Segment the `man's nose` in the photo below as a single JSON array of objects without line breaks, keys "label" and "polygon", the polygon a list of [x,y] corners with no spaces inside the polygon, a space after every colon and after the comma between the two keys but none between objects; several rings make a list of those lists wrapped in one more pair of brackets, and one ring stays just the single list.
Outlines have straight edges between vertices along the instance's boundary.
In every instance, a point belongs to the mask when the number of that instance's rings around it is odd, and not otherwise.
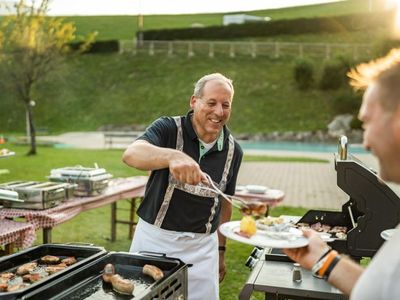
[{"label": "man's nose", "polygon": [[215,106],[215,114],[217,114],[219,116],[223,116],[224,112],[224,110],[222,106],[222,105],[219,104]]}]

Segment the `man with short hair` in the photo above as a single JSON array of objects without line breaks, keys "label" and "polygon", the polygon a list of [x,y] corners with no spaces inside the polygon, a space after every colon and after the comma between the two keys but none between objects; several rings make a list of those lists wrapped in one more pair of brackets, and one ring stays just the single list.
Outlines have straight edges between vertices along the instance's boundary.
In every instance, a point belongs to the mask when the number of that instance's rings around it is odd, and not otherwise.
[{"label": "man with short hair", "polygon": [[[379,175],[381,179],[393,182],[400,183],[400,49],[390,51],[386,57],[358,66],[348,74],[351,79],[351,85],[358,89],[366,89],[359,113],[359,119],[363,122],[364,132],[364,146],[377,156],[379,163]],[[296,249],[285,249],[284,252],[293,260],[300,263],[304,268],[312,270],[315,274],[324,278],[330,283],[348,295],[354,300],[377,300],[400,299],[400,225],[398,225],[396,232],[379,250],[365,270],[361,266],[347,258],[341,257],[335,250],[330,250],[326,243],[321,240],[313,230],[304,231],[304,235],[309,238],[309,245],[305,247]]]},{"label": "man with short hair", "polygon": [[225,275],[225,237],[217,233],[217,229],[220,224],[230,220],[232,211],[231,205],[209,189],[206,173],[210,176],[220,190],[230,195],[234,194],[237,177],[243,154],[242,150],[230,133],[226,125],[230,117],[234,91],[232,81],[221,74],[216,73],[203,76],[196,84],[190,100],[191,109],[186,116],[159,118],[148,127],[145,133],[129,146],[123,156],[123,161],[130,166],[143,170],[150,170],[151,174],[147,184],[144,199],[138,210],[139,219],[130,251],[151,251],[164,253],[171,257],[177,257],[189,265],[188,273],[189,281],[189,299],[204,299],[211,300],[219,298],[218,278],[221,282]]}]

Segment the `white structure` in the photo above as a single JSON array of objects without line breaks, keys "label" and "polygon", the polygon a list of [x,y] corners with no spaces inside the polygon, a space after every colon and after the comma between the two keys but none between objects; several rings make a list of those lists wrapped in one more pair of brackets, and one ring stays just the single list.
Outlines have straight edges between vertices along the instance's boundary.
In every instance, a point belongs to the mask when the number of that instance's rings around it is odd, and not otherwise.
[{"label": "white structure", "polygon": [[262,17],[249,15],[243,14],[233,14],[229,15],[224,15],[223,18],[223,25],[238,24],[242,24],[250,22],[262,22],[269,21],[272,19],[269,17]]}]

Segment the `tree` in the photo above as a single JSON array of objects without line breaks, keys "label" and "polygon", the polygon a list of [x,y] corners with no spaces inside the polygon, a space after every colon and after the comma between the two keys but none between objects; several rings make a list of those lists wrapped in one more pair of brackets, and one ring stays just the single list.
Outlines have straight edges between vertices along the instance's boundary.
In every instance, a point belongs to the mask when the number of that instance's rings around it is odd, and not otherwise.
[{"label": "tree", "polygon": [[[36,85],[50,74],[56,70],[63,62],[67,54],[71,52],[69,44],[76,39],[75,33],[76,29],[73,23],[64,22],[62,18],[56,18],[45,16],[48,10],[49,0],[42,0],[37,6],[34,0],[29,7],[24,0],[21,0],[16,6],[15,13],[5,17],[0,24],[0,70],[3,80],[7,80],[8,84],[16,99],[22,101],[24,105],[29,126],[30,148],[28,155],[34,155],[37,153],[36,146],[36,134],[34,120],[33,107],[39,98],[34,98]],[[83,42],[80,51],[86,50],[94,39],[95,34],[90,34]]]}]

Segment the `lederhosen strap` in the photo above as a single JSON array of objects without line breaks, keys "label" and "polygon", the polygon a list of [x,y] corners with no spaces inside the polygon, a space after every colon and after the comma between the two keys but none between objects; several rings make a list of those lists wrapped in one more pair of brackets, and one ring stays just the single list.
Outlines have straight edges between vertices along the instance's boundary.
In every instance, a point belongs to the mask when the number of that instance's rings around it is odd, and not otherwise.
[{"label": "lederhosen strap", "polygon": [[[211,223],[215,216],[216,210],[219,203],[218,195],[214,192],[207,190],[201,188],[201,186],[205,187],[205,185],[201,183],[195,186],[180,182],[173,177],[172,174],[169,174],[169,183],[165,193],[164,199],[158,212],[154,225],[160,228],[162,224],[165,217],[175,188],[186,192],[195,195],[210,198],[214,198],[214,203],[210,211],[210,215],[207,224],[205,224],[206,228],[206,233],[210,233],[212,227]],[[228,153],[226,159],[224,168],[221,180],[218,184],[219,190],[225,191],[227,182],[227,178],[233,157],[234,151],[234,140],[232,136],[233,135],[229,135],[229,140]],[[173,117],[177,127],[176,149],[183,152],[183,134],[181,121],[181,117],[177,116],[178,117]]]}]

